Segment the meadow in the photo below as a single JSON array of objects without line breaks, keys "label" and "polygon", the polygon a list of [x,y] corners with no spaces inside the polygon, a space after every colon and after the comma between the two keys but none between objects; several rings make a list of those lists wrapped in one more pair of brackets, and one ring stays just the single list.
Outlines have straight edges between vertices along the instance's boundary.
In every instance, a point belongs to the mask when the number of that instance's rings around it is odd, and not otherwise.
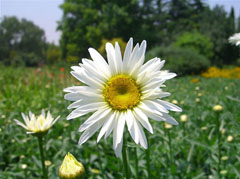
[{"label": "meadow", "polygon": [[[89,115],[68,121],[67,122],[66,117],[71,111],[66,108],[71,102],[64,100],[64,88],[75,85],[81,84],[70,75],[70,67],[62,67],[56,66],[36,68],[16,67],[18,68],[0,66],[0,178],[41,178],[41,167],[40,156],[38,148],[37,138],[31,135],[27,135],[24,129],[16,125],[14,118],[22,121],[21,112],[27,113],[29,111],[39,114],[42,109],[50,110],[54,117],[61,116],[59,120],[50,130],[44,141],[44,145],[47,163],[46,161],[49,178],[58,178],[58,169],[62,162],[67,152],[71,152],[85,166],[87,178],[123,178],[123,168],[121,160],[115,157],[112,147],[112,139],[111,137],[96,143],[96,134],[91,139],[81,146],[77,145],[80,135],[78,131],[79,126]],[[149,178],[218,178],[218,172],[221,172],[221,178],[240,178],[240,136],[239,132],[240,122],[240,79],[213,78],[205,78],[198,76],[186,76],[167,81],[165,90],[171,92],[171,96],[164,99],[177,104],[183,109],[183,113],[171,113],[179,123],[179,125],[167,127],[164,122],[150,121],[153,126],[154,132],[153,136],[149,133],[149,141],[150,165],[151,173]],[[147,178],[147,170],[145,162],[145,150],[135,144],[128,134],[128,153],[130,164],[132,178]],[[217,113],[213,111],[213,106],[217,104],[223,105],[223,111]],[[187,121],[180,121],[180,115],[187,114]],[[136,172],[136,161],[138,164],[138,172]]]}]

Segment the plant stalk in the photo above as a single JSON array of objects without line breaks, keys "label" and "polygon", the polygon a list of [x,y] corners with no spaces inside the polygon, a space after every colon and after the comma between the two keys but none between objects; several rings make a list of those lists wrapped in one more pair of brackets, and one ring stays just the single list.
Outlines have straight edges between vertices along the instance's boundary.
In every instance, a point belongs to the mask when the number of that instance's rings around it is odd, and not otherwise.
[{"label": "plant stalk", "polygon": [[219,178],[221,178],[221,173],[220,175],[221,167],[221,136],[220,127],[219,112],[217,115],[217,120],[216,118],[217,122],[216,120],[217,126],[216,125],[217,129],[217,135],[218,141],[217,139],[218,153],[218,162],[217,169]]},{"label": "plant stalk", "polygon": [[[147,166],[148,178],[151,178],[151,174],[150,163],[150,148],[149,148],[145,150],[146,160],[146,166],[147,164],[146,168]],[[150,145],[150,141],[148,137],[148,133],[146,133],[146,137],[149,147]]]},{"label": "plant stalk", "polygon": [[137,148],[137,146],[134,150],[135,156],[135,165],[136,175],[136,179],[139,179],[139,175],[138,162]]},{"label": "plant stalk", "polygon": [[43,177],[44,179],[48,179],[48,176],[47,171],[45,165],[45,159],[43,149],[43,137],[42,136],[38,136],[39,147],[41,159],[42,167]]},{"label": "plant stalk", "polygon": [[126,179],[130,179],[130,177],[128,165],[127,152],[126,153],[127,147],[127,142],[124,142],[123,145],[122,155],[123,163],[124,168],[125,176]]}]

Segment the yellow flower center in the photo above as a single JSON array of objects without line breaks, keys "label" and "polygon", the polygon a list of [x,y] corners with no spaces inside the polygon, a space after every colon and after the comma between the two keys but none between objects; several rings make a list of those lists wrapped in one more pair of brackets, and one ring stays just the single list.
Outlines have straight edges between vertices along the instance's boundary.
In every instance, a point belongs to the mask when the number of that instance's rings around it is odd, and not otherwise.
[{"label": "yellow flower center", "polygon": [[138,85],[137,85],[135,80],[130,77],[126,75],[120,74],[122,75],[117,75],[111,78],[107,83],[104,90],[104,95],[105,99],[111,107],[115,110],[122,110],[131,109],[136,106],[139,102],[140,101],[141,93]]}]

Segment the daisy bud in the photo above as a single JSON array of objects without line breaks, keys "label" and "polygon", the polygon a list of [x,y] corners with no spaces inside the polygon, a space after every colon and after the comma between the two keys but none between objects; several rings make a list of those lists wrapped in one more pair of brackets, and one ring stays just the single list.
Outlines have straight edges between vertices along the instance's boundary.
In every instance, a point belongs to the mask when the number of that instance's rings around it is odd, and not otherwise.
[{"label": "daisy bud", "polygon": [[27,168],[27,164],[22,164],[21,167],[22,169],[26,169]]},{"label": "daisy bud", "polygon": [[202,132],[203,131],[208,129],[206,128],[208,127],[205,126],[201,127]]},{"label": "daisy bud", "polygon": [[92,171],[91,169],[92,173],[96,174],[100,174],[100,171],[97,169],[92,169]]},{"label": "daisy bud", "polygon": [[165,128],[167,129],[171,129],[172,127],[172,125],[167,123],[165,123]]},{"label": "daisy bud", "polygon": [[199,100],[201,99],[197,98],[195,100],[197,103],[201,101]]},{"label": "daisy bud", "polygon": [[174,99],[175,100],[172,100],[173,105],[174,104],[178,104],[178,101]]},{"label": "daisy bud", "polygon": [[228,160],[228,156],[224,156],[220,158],[222,159],[220,160],[226,161],[224,160]]},{"label": "daisy bud", "polygon": [[234,138],[232,137],[234,136],[228,136],[227,139],[228,142],[232,142]]},{"label": "daisy bud", "polygon": [[180,116],[180,120],[183,122],[186,122],[187,120],[188,119],[186,114],[184,114]]},{"label": "daisy bud", "polygon": [[213,109],[215,112],[219,112],[223,110],[223,107],[220,105],[215,105],[213,108]]},{"label": "daisy bud", "polygon": [[227,170],[222,170],[221,169],[220,174],[223,175],[227,174]]},{"label": "daisy bud", "polygon": [[47,167],[51,165],[53,163],[51,161],[47,160],[43,163],[45,163],[45,167],[46,165]]},{"label": "daisy bud", "polygon": [[85,170],[83,165],[79,162],[76,159],[71,153],[68,153],[65,157],[59,169],[59,175],[61,179],[71,179],[80,178],[84,178],[84,176]]},{"label": "daisy bud", "polygon": [[224,129],[222,129],[221,132],[223,134],[225,134],[226,130]]}]

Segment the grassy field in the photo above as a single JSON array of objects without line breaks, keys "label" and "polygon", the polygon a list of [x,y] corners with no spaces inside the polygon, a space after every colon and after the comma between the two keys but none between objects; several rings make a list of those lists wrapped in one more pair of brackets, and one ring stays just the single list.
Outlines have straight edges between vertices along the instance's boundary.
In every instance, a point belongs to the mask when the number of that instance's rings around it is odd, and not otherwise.
[{"label": "grassy field", "polygon": [[[96,144],[96,135],[87,142],[81,146],[77,145],[80,134],[77,131],[80,125],[88,116],[83,117],[69,121],[66,120],[66,116],[71,112],[66,107],[71,103],[63,99],[64,94],[63,89],[67,87],[80,84],[69,73],[70,68],[61,69],[58,67],[26,68],[0,67],[0,178],[40,178],[41,170],[40,155],[38,149],[37,138],[26,134],[24,129],[16,125],[14,118],[22,121],[21,112],[27,113],[30,109],[33,113],[39,114],[42,108],[50,110],[54,117],[61,115],[60,119],[49,132],[45,139],[46,158],[51,162],[48,168],[49,178],[58,178],[58,169],[63,159],[67,152],[71,152],[76,158],[84,164],[88,178],[123,178],[123,166],[121,160],[115,157],[112,147],[112,141],[111,137],[106,140],[101,140],[99,144]],[[170,101],[175,100],[184,111],[181,113],[171,113],[181,124],[166,130],[164,122],[150,121],[154,129],[154,134],[149,136],[150,144],[151,178],[212,178],[217,178],[217,169],[220,168],[222,178],[240,178],[240,135],[239,131],[240,123],[240,79],[224,79],[216,78],[208,79],[196,77],[184,77],[173,79],[166,83],[166,90],[173,94],[165,99]],[[132,178],[136,178],[135,164],[135,156],[137,153],[139,166],[139,178],[147,178],[147,171],[145,161],[145,150],[135,145],[128,135],[128,152],[130,163]],[[223,110],[219,115],[211,109],[217,104],[223,105]],[[188,118],[187,122],[180,122],[180,114],[186,114]],[[218,131],[217,124],[219,120],[220,127]],[[221,143],[216,142],[219,136]],[[218,150],[218,145],[220,145],[221,151]],[[221,158],[220,163],[217,158]],[[23,163],[28,166],[23,167]]]}]

